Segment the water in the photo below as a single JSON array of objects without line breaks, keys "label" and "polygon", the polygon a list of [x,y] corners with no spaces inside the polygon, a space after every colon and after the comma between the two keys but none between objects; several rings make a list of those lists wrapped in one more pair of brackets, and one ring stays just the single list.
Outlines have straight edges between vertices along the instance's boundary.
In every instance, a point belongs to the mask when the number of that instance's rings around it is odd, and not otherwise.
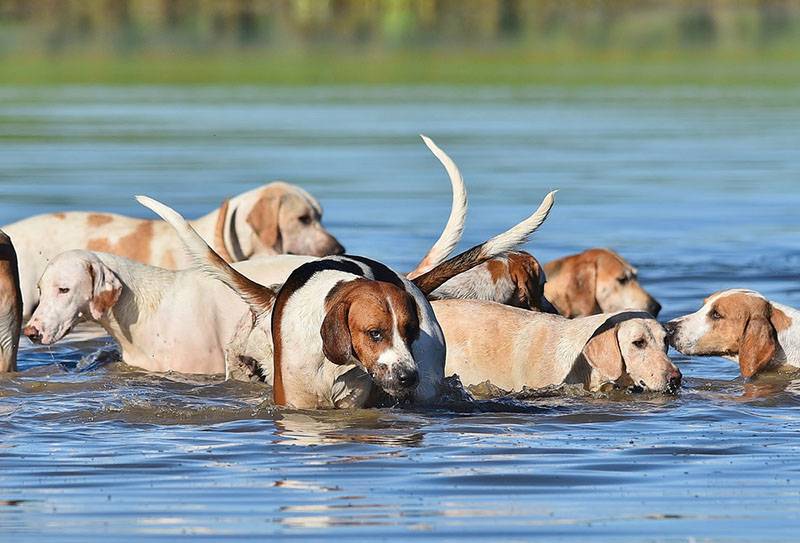
[{"label": "water", "polygon": [[[686,378],[680,395],[608,398],[571,395],[452,406],[436,410],[401,409],[327,413],[274,410],[263,387],[210,379],[164,378],[108,362],[109,339],[80,339],[48,348],[22,345],[20,373],[0,378],[0,534],[16,541],[167,540],[184,534],[216,539],[271,535],[303,540],[353,537],[406,539],[513,539],[627,541],[795,541],[800,523],[800,382],[777,378],[744,385],[734,364],[720,359],[691,359],[673,353]],[[324,202],[326,224],[352,252],[379,259],[401,270],[410,269],[439,233],[449,209],[449,187],[444,172],[415,135],[429,134],[457,160],[469,185],[471,207],[463,247],[480,241],[526,216],[549,188],[561,188],[553,215],[528,247],[543,261],[591,246],[612,245],[639,267],[642,282],[663,303],[665,320],[697,308],[705,295],[722,288],[741,286],[760,290],[772,299],[799,307],[800,171],[800,91],[747,89],[514,89],[382,88],[378,89],[94,88],[0,88],[0,222],[5,223],[37,212],[96,208],[149,217],[131,195],[146,192],[193,216],[211,209],[225,197],[278,177],[304,185]]]}]

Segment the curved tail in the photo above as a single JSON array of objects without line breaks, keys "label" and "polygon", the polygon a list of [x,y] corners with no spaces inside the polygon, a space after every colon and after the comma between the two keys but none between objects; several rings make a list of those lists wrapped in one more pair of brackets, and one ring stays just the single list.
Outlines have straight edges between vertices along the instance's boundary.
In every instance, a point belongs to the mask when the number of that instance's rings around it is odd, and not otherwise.
[{"label": "curved tail", "polygon": [[447,172],[452,186],[452,203],[450,215],[443,231],[440,236],[414,270],[407,274],[408,279],[412,279],[426,273],[446,259],[452,252],[462,237],[468,205],[466,188],[461,173],[452,159],[428,137],[420,135],[424,142],[434,155],[442,164]]},{"label": "curved tail", "polygon": [[556,191],[552,191],[546,195],[537,209],[531,216],[505,232],[446,261],[412,280],[421,291],[427,295],[451,278],[472,268],[498,255],[511,250],[526,242],[530,236],[541,226],[548,216],[551,209],[554,204]]},{"label": "curved tail", "polygon": [[231,263],[235,261],[228,250],[225,241],[225,228],[229,205],[229,199],[225,199],[220,206],[214,231],[214,249],[226,262]]},{"label": "curved tail", "polygon": [[182,242],[187,253],[197,268],[206,274],[222,282],[239,295],[249,306],[253,312],[257,316],[269,310],[273,305],[276,295],[275,291],[251,280],[233,268],[219,255],[214,251],[181,215],[171,208],[151,198],[144,196],[135,196],[138,202],[153,211],[173,227]]}]

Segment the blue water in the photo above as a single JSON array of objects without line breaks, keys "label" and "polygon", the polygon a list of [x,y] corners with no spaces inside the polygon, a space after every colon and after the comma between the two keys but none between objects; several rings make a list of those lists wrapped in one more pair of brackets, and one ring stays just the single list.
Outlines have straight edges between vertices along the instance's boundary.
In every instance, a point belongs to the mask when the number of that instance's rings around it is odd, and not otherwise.
[{"label": "blue water", "polygon": [[[186,534],[216,539],[268,536],[307,540],[340,538],[649,541],[794,541],[800,528],[800,382],[783,379],[743,385],[734,364],[717,358],[693,359],[673,354],[686,379],[678,397],[647,396],[613,400],[579,395],[424,411],[399,409],[328,413],[275,411],[262,387],[237,383],[166,379],[95,360],[108,339],[71,342],[46,348],[23,345],[19,374],[0,378],[0,534],[13,541],[169,540]],[[401,270],[411,269],[440,232],[450,207],[449,183],[442,169],[416,135],[427,133],[457,161],[469,186],[470,210],[463,248],[481,241],[528,215],[548,189],[561,189],[552,215],[527,248],[544,261],[592,246],[612,246],[639,268],[642,283],[662,302],[664,320],[696,309],[705,295],[725,287],[751,287],[782,303],[800,307],[797,266],[800,256],[800,90],[684,88],[655,89],[337,88],[267,90],[258,88],[0,88],[0,224],[47,210],[100,209],[150,217],[131,197],[145,192],[192,216],[211,210],[225,197],[277,178],[300,184],[322,200],[326,226],[355,254],[369,255]]]}]

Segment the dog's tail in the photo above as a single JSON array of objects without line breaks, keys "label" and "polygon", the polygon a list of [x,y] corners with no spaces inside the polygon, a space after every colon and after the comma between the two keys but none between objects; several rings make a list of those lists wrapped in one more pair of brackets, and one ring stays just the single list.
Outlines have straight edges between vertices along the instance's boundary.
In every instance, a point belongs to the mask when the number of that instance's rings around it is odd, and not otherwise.
[{"label": "dog's tail", "polygon": [[451,278],[472,268],[498,255],[516,248],[527,240],[545,221],[555,201],[555,190],[546,195],[538,208],[531,216],[505,232],[442,263],[425,273],[413,279],[414,283],[424,294],[428,295]]},{"label": "dog's tail", "polygon": [[177,233],[187,253],[191,258],[196,268],[208,275],[220,281],[237,293],[249,306],[256,317],[272,308],[276,295],[275,291],[251,280],[233,268],[219,255],[213,250],[181,215],[171,208],[151,198],[144,196],[135,196],[138,202],[153,211],[173,227]]},{"label": "dog's tail", "polygon": [[407,274],[408,279],[412,279],[426,273],[445,260],[452,252],[462,237],[468,205],[467,200],[467,194],[462,175],[453,160],[428,137],[421,135],[425,144],[442,164],[447,172],[452,186],[452,204],[449,218],[439,238],[430,249],[414,270]]}]

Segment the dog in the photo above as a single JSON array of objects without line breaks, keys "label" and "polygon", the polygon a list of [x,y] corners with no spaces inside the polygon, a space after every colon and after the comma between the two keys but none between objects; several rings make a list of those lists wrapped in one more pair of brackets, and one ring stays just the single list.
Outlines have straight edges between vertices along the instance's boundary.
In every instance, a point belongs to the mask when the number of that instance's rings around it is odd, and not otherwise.
[{"label": "dog", "polygon": [[434,300],[449,299],[473,299],[491,301],[519,308],[556,314],[558,312],[545,295],[546,276],[536,257],[524,251],[512,251],[502,255],[500,255],[449,280],[433,292],[430,299]]},{"label": "dog", "polygon": [[680,352],[687,355],[710,356],[723,356],[738,363],[742,377],[750,378],[761,372],[779,368],[783,366],[800,367],[800,312],[788,306],[770,301],[758,292],[742,289],[731,289],[715,293],[705,299],[702,307],[694,313],[669,321],[666,325],[671,345]]},{"label": "dog", "polygon": [[[20,278],[25,317],[29,317],[38,302],[36,283],[50,260],[62,251],[78,249],[115,254],[143,263],[170,269],[183,269],[189,264],[173,231],[161,221],[145,220],[115,214],[84,212],[66,212],[41,215],[22,220],[4,227],[5,231],[15,240],[19,255]],[[322,208],[315,198],[299,187],[282,182],[274,182],[233,197],[230,201],[230,213],[222,214],[218,209],[192,222],[197,231],[231,261],[239,261],[260,255],[285,254],[303,254],[321,256],[344,253],[344,248],[321,224]]]},{"label": "dog", "polygon": [[7,372],[15,372],[17,368],[17,355],[22,317],[22,300],[20,288],[16,253],[10,237],[4,232],[0,230],[0,373]]},{"label": "dog", "polygon": [[548,262],[544,267],[547,281],[544,287],[545,297],[553,304],[560,314],[569,318],[604,313],[610,313],[625,310],[640,310],[648,312],[655,317],[660,312],[661,306],[651,295],[640,286],[637,279],[637,270],[613,250],[602,248],[596,248]]},{"label": "dog", "polygon": [[442,300],[432,302],[435,315],[443,330],[447,346],[446,375],[458,375],[465,386],[477,385],[487,381],[505,391],[519,391],[524,387],[536,389],[567,384],[578,384],[595,392],[609,385],[617,388],[674,393],[680,385],[681,373],[667,355],[666,331],[648,313],[627,311],[568,319],[561,316],[534,312],[486,301],[464,300]]},{"label": "dog", "polygon": [[262,370],[272,362],[273,399],[276,405],[305,409],[368,407],[379,405],[386,399],[426,404],[436,400],[444,376],[445,342],[427,296],[448,279],[519,245],[544,222],[554,202],[554,193],[549,193],[535,213],[512,229],[436,266],[411,280],[372,260],[354,256],[329,257],[304,264],[293,271],[281,286],[272,288],[255,283],[239,273],[214,252],[180,215],[165,205],[146,197],[136,198],[175,228],[197,268],[218,279],[240,295],[253,312],[253,328],[268,329],[273,347],[270,360],[259,360]]}]

